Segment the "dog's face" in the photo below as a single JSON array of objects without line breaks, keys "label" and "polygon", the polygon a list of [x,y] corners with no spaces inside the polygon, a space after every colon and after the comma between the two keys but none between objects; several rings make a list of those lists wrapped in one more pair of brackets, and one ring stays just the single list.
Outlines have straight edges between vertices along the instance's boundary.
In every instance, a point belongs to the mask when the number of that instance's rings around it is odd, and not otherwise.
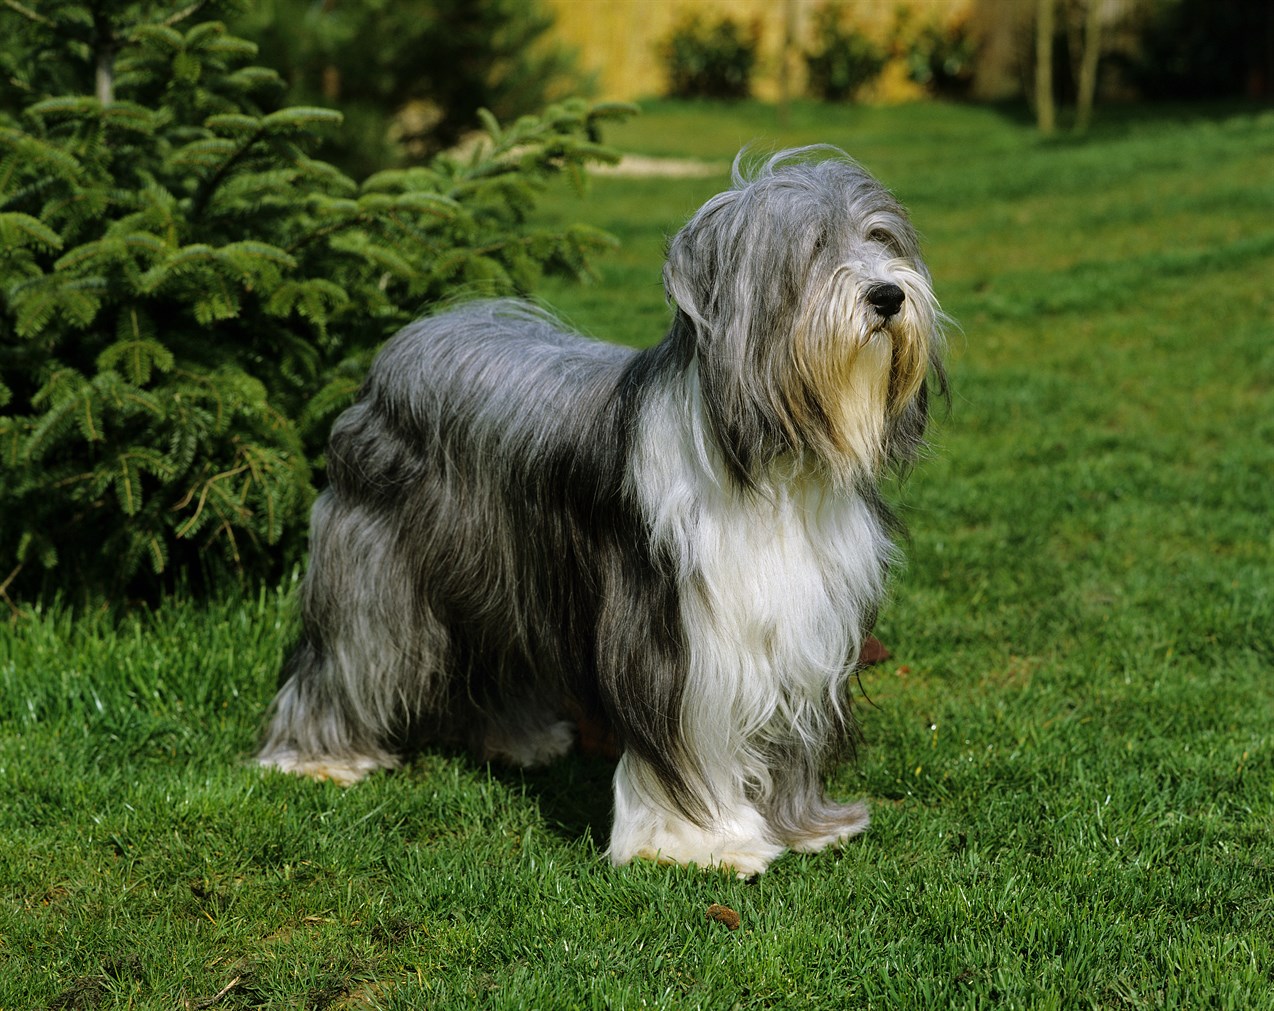
[{"label": "dog's face", "polygon": [[926,415],[925,380],[931,368],[940,372],[941,318],[916,235],[902,207],[869,173],[842,155],[807,151],[768,162],[750,182],[736,174],[736,188],[711,199],[672,241],[665,271],[666,290],[694,333],[694,355],[710,423],[733,472],[746,485],[756,479],[757,468],[794,453],[844,481],[875,474],[890,462],[906,462],[921,438]]}]

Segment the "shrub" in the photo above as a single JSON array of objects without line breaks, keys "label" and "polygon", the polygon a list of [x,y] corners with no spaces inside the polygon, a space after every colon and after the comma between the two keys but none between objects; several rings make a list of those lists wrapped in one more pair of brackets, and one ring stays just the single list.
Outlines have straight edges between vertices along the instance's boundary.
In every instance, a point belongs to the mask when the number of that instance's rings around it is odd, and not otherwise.
[{"label": "shrub", "polygon": [[1269,97],[1274,94],[1274,13],[1268,4],[1243,0],[1160,0],[1154,3],[1143,0],[1130,6],[1125,23],[1137,39],[1130,52],[1120,53],[1116,60],[1140,95],[1151,100],[1196,100],[1241,97]]},{"label": "shrub", "polygon": [[966,21],[960,20],[946,26],[932,22],[920,28],[908,44],[906,51],[906,63],[909,78],[925,87],[933,95],[949,98],[961,98],[967,94],[972,83],[977,52],[977,43]]},{"label": "shrub", "polygon": [[883,50],[850,24],[844,4],[832,1],[819,8],[813,16],[813,30],[816,43],[814,49],[805,53],[809,90],[815,97],[831,101],[852,100],[860,89],[876,80],[885,65],[886,55]]},{"label": "shrub", "polygon": [[759,46],[759,27],[745,29],[729,18],[710,23],[697,14],[689,14],[681,19],[658,47],[669,77],[669,96],[681,98],[742,99],[750,96],[751,80]]},{"label": "shrub", "polygon": [[[161,590],[185,570],[198,580],[221,573],[264,577],[295,560],[330,418],[348,401],[374,349],[398,327],[456,289],[495,293],[526,291],[546,269],[579,273],[608,236],[580,226],[549,232],[527,226],[537,187],[550,175],[613,156],[589,139],[599,121],[621,110],[569,102],[503,130],[488,117],[489,144],[471,156],[373,175],[360,184],[308,154],[321,130],[339,126],[338,113],[311,107],[263,108],[281,86],[276,73],[250,64],[256,49],[188,6],[176,16],[156,7],[131,24],[77,4],[48,4],[46,13],[13,4],[0,15],[10,67],[1,87],[0,165],[0,596],[64,587],[78,599]],[[101,98],[75,93],[94,80]]]}]

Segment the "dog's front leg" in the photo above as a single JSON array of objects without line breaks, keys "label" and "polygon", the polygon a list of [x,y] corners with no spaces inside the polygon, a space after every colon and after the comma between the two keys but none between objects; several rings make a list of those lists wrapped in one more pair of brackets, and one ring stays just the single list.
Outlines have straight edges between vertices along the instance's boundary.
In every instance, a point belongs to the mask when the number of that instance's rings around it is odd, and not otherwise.
[{"label": "dog's front leg", "polygon": [[609,852],[612,862],[618,866],[639,857],[667,863],[731,869],[744,878],[763,872],[786,849],[773,836],[762,813],[731,783],[715,784],[720,794],[705,802],[709,812],[700,821],[687,815],[680,806],[670,800],[652,769],[631,750],[622,755],[614,777],[615,810]]}]

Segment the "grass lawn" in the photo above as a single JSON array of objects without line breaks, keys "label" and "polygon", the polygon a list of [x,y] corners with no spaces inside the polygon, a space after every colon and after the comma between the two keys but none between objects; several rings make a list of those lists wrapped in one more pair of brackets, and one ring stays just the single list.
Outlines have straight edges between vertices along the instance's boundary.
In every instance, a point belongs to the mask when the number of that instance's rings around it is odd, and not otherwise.
[{"label": "grass lawn", "polygon": [[[289,585],[212,606],[176,603],[114,624],[44,608],[0,625],[0,1008],[683,1008],[1104,1007],[1274,1008],[1274,112],[1209,108],[1112,112],[1086,142],[1041,142],[1028,125],[990,109],[921,105],[890,109],[796,107],[783,131],[770,108],[656,105],[606,138],[626,150],[727,165],[741,143],[842,145],[894,188],[914,214],[944,306],[963,326],[952,338],[953,408],[936,430],[934,455],[896,492],[914,535],[877,630],[895,656],[862,674],[865,750],[858,765],[834,770],[832,792],[871,800],[874,825],[842,853],[785,857],[757,881],[644,863],[614,870],[604,860],[611,768],[580,756],[533,775],[487,768],[442,752],[348,790],[259,772],[246,763],[292,629]],[[638,344],[658,339],[667,318],[659,282],[663,238],[725,180],[715,178],[597,178],[584,200],[550,193],[543,215],[604,226],[623,241],[591,286],[548,285],[544,296],[586,331]],[[714,901],[739,911],[738,931],[704,918]]]}]

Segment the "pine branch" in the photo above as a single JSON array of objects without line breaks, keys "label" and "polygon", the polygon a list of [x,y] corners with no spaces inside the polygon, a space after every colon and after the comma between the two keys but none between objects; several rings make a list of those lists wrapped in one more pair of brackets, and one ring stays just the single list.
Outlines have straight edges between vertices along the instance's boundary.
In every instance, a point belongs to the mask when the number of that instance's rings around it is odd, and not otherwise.
[{"label": "pine branch", "polygon": [[227,159],[223,163],[214,174],[201,182],[191,201],[191,217],[197,219],[201,217],[210,199],[223,180],[227,178],[233,169],[245,159],[252,147],[267,135],[262,126],[257,130]]},{"label": "pine branch", "polygon": [[163,26],[170,27],[194,15],[207,4],[207,0],[196,0],[184,8],[176,12],[166,19],[160,22]]},{"label": "pine branch", "polygon": [[56,27],[55,22],[39,13],[14,0],[3,0],[4,5],[32,22],[40,24],[45,27],[52,28]]},{"label": "pine branch", "polygon": [[19,562],[14,567],[0,585],[0,597],[5,603],[9,607],[12,617],[16,618],[21,616],[21,612],[9,595],[8,590],[9,588],[25,566],[25,562]]}]

